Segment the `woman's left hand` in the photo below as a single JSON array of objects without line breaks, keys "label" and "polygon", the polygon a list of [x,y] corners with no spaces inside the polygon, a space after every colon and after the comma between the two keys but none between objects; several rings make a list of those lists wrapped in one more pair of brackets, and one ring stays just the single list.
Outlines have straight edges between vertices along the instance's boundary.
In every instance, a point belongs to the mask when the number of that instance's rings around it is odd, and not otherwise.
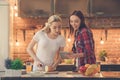
[{"label": "woman's left hand", "polygon": [[80,57],[84,57],[85,56],[81,53],[82,54],[77,53],[75,54],[67,54],[67,57],[71,59]]},{"label": "woman's left hand", "polygon": [[70,59],[76,58],[75,57],[75,55],[73,54],[66,54],[66,57]]},{"label": "woman's left hand", "polygon": [[48,66],[48,72],[54,71],[56,69],[52,67],[53,66]]}]

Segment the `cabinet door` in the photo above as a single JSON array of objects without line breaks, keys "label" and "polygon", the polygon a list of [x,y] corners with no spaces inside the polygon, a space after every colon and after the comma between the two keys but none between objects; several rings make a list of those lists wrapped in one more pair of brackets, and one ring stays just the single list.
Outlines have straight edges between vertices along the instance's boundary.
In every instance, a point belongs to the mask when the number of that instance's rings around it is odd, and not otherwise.
[{"label": "cabinet door", "polygon": [[90,3],[91,7],[91,12],[92,16],[96,16],[109,17],[116,16],[120,16],[120,0],[91,0],[91,5]]},{"label": "cabinet door", "polygon": [[19,7],[18,5],[19,12],[19,16],[22,17],[47,17],[52,14],[52,6],[51,8],[52,3],[50,2],[53,0],[20,0],[18,3]]},{"label": "cabinet door", "polygon": [[9,28],[10,30],[9,24],[10,26],[9,21],[9,6],[7,2],[5,1],[0,1],[0,71],[4,71],[5,69],[4,63],[5,59],[7,59],[9,56],[9,44],[11,43],[7,42],[10,40],[8,39],[12,37],[9,37],[9,30],[10,32]]},{"label": "cabinet door", "polygon": [[88,5],[89,7],[89,0],[55,0],[55,14],[58,14],[62,16],[68,16],[75,10],[81,10],[85,16],[89,16],[88,11],[89,11],[88,7],[89,9]]}]

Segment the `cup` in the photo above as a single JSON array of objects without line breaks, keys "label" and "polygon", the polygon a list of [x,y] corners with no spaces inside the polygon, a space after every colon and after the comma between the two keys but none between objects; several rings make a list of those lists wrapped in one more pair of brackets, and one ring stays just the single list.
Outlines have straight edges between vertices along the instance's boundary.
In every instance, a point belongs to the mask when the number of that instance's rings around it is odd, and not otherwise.
[{"label": "cup", "polygon": [[26,73],[30,73],[32,70],[32,63],[30,62],[26,62]]}]

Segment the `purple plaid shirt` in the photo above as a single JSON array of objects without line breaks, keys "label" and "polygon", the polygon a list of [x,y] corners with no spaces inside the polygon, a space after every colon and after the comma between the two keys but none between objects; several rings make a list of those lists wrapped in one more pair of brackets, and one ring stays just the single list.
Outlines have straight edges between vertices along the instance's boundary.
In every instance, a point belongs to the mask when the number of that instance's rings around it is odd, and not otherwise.
[{"label": "purple plaid shirt", "polygon": [[78,58],[78,67],[86,64],[92,64],[96,63],[96,59],[94,51],[94,43],[92,31],[88,28],[84,28],[80,31],[81,30],[77,31],[76,30],[75,39],[73,45],[72,51],[75,53],[79,53],[77,54],[83,53],[84,55],[84,57],[82,58]]}]

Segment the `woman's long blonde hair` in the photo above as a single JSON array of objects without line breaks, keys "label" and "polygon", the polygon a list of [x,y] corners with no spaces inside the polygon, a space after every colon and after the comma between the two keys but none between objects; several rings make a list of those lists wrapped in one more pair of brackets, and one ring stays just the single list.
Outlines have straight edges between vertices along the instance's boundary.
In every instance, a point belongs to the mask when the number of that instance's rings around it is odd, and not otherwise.
[{"label": "woman's long blonde hair", "polygon": [[45,26],[42,30],[46,32],[47,33],[51,32],[50,31],[50,27],[53,22],[62,22],[62,19],[57,15],[53,15],[51,16],[50,16],[48,20],[45,24]]}]

